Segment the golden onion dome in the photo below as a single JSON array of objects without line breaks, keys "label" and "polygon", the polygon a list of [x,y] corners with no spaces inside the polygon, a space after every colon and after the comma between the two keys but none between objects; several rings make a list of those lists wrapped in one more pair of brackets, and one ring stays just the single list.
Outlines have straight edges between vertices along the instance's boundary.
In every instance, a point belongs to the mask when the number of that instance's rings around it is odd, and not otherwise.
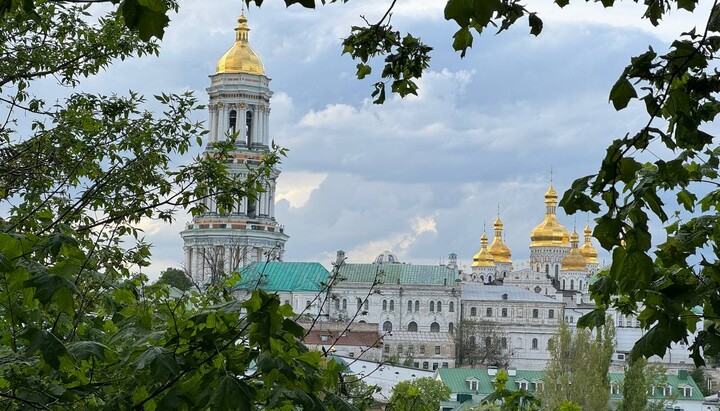
[{"label": "golden onion dome", "polygon": [[238,19],[238,24],[236,28],[236,39],[233,45],[220,59],[217,64],[216,73],[239,73],[261,75],[265,75],[264,67],[259,57],[252,49],[249,44],[248,37],[249,29],[247,23],[247,19],[243,12]]},{"label": "golden onion dome", "polygon": [[592,231],[588,223],[584,230],[584,235],[585,241],[583,245],[579,249],[580,253],[585,257],[587,264],[599,264],[597,259],[598,253],[597,249],[593,246],[591,241],[592,235]]},{"label": "golden onion dome", "polygon": [[488,250],[493,257],[495,263],[511,263],[511,252],[508,246],[504,243],[502,238],[503,224],[499,217],[494,221],[494,237],[492,242],[488,249]]},{"label": "golden onion dome", "polygon": [[494,258],[492,254],[488,251],[487,245],[488,241],[487,237],[484,232],[481,237],[481,248],[479,252],[473,257],[472,267],[495,267]]},{"label": "golden onion dome", "polygon": [[578,248],[579,238],[578,234],[574,231],[571,237],[571,248],[569,253],[562,259],[561,264],[561,271],[586,271],[587,267],[587,263],[584,256],[580,252]]},{"label": "golden onion dome", "polygon": [[544,247],[548,246],[557,247],[567,247],[569,244],[569,237],[568,230],[558,222],[556,217],[557,195],[552,185],[545,194],[546,213],[545,219],[531,231],[531,247]]}]

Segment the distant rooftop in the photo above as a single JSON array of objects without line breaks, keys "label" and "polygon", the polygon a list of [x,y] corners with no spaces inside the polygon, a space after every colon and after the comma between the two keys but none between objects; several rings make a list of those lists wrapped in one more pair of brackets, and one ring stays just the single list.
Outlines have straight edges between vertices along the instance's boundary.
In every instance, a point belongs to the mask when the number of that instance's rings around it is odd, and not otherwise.
[{"label": "distant rooftop", "polygon": [[318,262],[284,262],[272,261],[270,262],[256,262],[240,269],[241,280],[237,283],[236,288],[250,290],[257,288],[272,292],[285,291],[307,291],[318,292],[323,289],[323,284],[327,283],[330,273]]},{"label": "distant rooftop", "polygon": [[457,270],[446,266],[434,265],[390,264],[377,264],[370,263],[366,264],[343,264],[338,271],[342,282],[347,283],[373,283],[376,277],[384,284],[411,285],[439,285],[454,286],[458,275]]},{"label": "distant rooftop", "polygon": [[[463,283],[461,286],[463,300],[501,301],[502,300],[517,301],[560,303],[562,302],[553,298],[543,295],[515,286],[508,286],[488,285],[473,283]],[[508,298],[502,298],[504,294]]]}]

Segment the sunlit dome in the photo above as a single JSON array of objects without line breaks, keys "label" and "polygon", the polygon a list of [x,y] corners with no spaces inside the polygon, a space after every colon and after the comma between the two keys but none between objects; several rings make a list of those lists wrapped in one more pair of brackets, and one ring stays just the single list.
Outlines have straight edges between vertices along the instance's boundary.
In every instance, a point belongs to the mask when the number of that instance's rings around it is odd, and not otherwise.
[{"label": "sunlit dome", "polygon": [[265,75],[264,67],[258,55],[252,49],[249,44],[248,37],[249,30],[247,23],[247,19],[243,13],[238,19],[238,24],[236,28],[236,39],[233,45],[220,59],[217,64],[216,73],[239,73],[261,75]]},{"label": "sunlit dome", "polygon": [[391,252],[387,250],[377,256],[374,262],[376,264],[399,264],[401,263],[399,259]]},{"label": "sunlit dome", "polygon": [[494,236],[493,240],[488,249],[488,251],[492,254],[495,263],[511,263],[511,251],[507,245],[503,241],[502,236],[503,228],[503,224],[498,215],[498,217],[493,224],[494,228]]},{"label": "sunlit dome", "polygon": [[586,271],[587,267],[587,263],[585,259],[578,249],[579,237],[577,233],[573,232],[571,236],[571,249],[569,253],[562,259],[561,264],[562,266],[561,271]]},{"label": "sunlit dome", "polygon": [[545,194],[546,215],[543,221],[531,231],[531,247],[542,247],[546,246],[559,247],[568,247],[569,243],[569,234],[567,228],[560,224],[556,217],[557,195],[552,185]]},{"label": "sunlit dome", "polygon": [[592,231],[588,223],[584,230],[584,237],[585,241],[583,245],[579,249],[580,253],[584,256],[588,264],[598,264],[597,255],[598,257],[598,251],[593,245],[591,241],[592,237]]},{"label": "sunlit dome", "polygon": [[488,250],[487,245],[488,241],[487,237],[484,232],[481,237],[481,248],[479,252],[473,257],[472,267],[495,267],[494,257]]}]

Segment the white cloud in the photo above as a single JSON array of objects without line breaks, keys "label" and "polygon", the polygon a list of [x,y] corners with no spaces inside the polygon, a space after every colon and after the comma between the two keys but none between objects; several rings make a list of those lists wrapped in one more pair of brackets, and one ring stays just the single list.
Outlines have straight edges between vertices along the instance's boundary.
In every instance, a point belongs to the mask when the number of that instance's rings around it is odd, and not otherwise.
[{"label": "white cloud", "polygon": [[305,205],[313,191],[317,189],[323,181],[327,178],[327,174],[303,172],[283,172],[278,179],[277,189],[277,200],[287,200],[292,208],[298,208]]}]

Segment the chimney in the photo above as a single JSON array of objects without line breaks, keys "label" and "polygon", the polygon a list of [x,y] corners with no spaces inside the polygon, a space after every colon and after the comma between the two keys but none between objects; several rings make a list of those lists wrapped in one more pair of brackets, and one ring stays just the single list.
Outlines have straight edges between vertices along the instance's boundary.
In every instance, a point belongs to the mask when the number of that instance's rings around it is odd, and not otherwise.
[{"label": "chimney", "polygon": [[454,253],[450,253],[448,257],[449,261],[447,267],[451,269],[456,269],[458,268],[457,263],[457,255]]},{"label": "chimney", "polygon": [[342,265],[346,257],[345,256],[345,252],[342,250],[338,250],[336,254],[336,259],[335,266],[338,266]]}]

